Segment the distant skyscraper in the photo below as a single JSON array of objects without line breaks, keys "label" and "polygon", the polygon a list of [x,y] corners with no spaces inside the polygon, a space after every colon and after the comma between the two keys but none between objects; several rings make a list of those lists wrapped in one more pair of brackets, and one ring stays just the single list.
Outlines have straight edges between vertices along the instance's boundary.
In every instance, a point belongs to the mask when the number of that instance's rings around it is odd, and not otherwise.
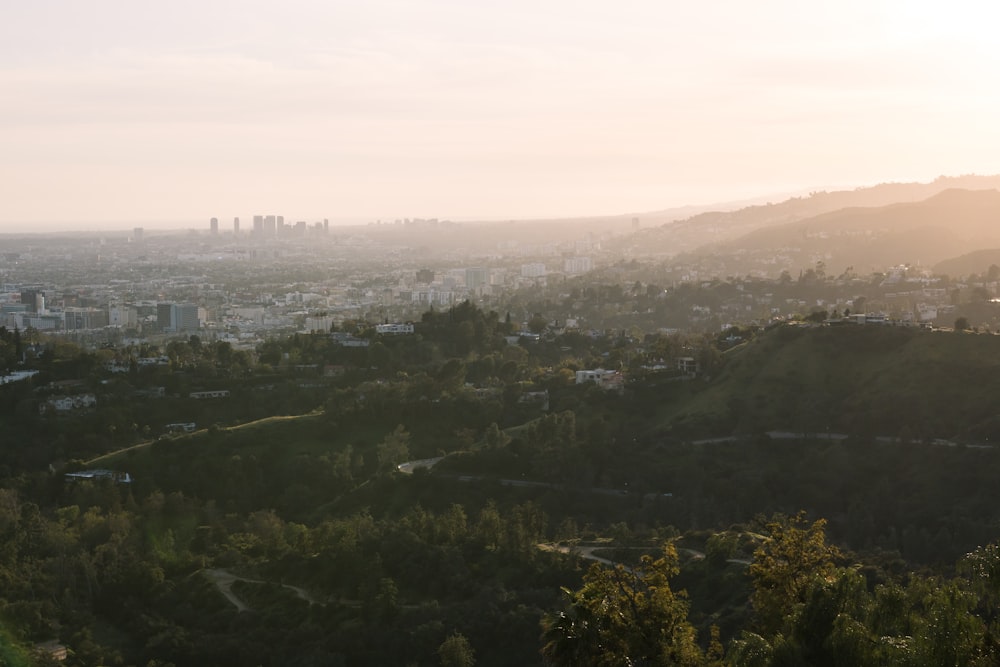
[{"label": "distant skyscraper", "polygon": [[162,302],[157,304],[157,330],[167,333],[181,333],[198,332],[200,325],[197,304],[179,304]]},{"label": "distant skyscraper", "polygon": [[233,229],[234,235],[238,235],[240,231],[240,224],[239,217],[234,217],[233,224]]},{"label": "distant skyscraper", "polygon": [[637,217],[633,217],[632,220],[632,228],[634,232],[640,228],[640,219]]},{"label": "distant skyscraper", "polygon": [[173,305],[172,303],[157,303],[157,309],[156,330],[161,332],[166,331],[172,331],[172,319],[171,317]]},{"label": "distant skyscraper", "polygon": [[200,327],[197,304],[174,304],[171,309],[171,320],[173,331],[178,333],[197,332]]},{"label": "distant skyscraper", "polygon": [[140,227],[135,227],[133,230],[133,242],[137,243],[141,243],[143,240],[144,228]]},{"label": "distant skyscraper", "polygon": [[542,277],[546,275],[546,267],[544,263],[531,263],[529,264],[525,264],[521,266],[521,276],[532,278]]},{"label": "distant skyscraper", "polygon": [[210,220],[210,233],[213,235],[217,235],[219,230],[219,225],[218,218],[212,217]]},{"label": "distant skyscraper", "polygon": [[568,274],[579,274],[591,271],[593,267],[592,260],[588,257],[583,257],[579,256],[577,257],[568,258],[564,260],[564,271]]},{"label": "distant skyscraper", "polygon": [[324,219],[323,222],[323,227],[324,233],[328,233],[329,227],[329,223],[328,219]]},{"label": "distant skyscraper", "polygon": [[276,217],[273,215],[269,215],[264,217],[263,230],[263,235],[267,238],[273,238],[276,234]]},{"label": "distant skyscraper", "polygon": [[255,236],[262,236],[264,232],[264,216],[258,215],[253,216],[253,232]]},{"label": "distant skyscraper", "polygon": [[469,291],[478,291],[485,287],[489,282],[489,269],[483,268],[468,268],[466,271],[466,286]]},{"label": "distant skyscraper", "polygon": [[[40,289],[22,289],[20,293],[20,300],[27,308],[27,312],[34,313],[42,312],[44,309],[44,296]],[[39,298],[41,298],[42,308],[39,308]]]}]

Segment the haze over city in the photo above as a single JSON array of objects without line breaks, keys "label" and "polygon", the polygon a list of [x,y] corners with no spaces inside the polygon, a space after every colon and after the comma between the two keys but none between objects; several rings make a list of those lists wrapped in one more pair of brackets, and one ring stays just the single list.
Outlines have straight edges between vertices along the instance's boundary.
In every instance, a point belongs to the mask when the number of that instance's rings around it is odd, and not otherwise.
[{"label": "haze over city", "polygon": [[932,179],[940,174],[995,173],[1000,136],[996,123],[1000,93],[986,85],[1000,60],[1000,48],[991,34],[1000,10],[987,3],[846,2],[823,7],[785,1],[697,3],[513,2],[496,9],[445,0],[420,3],[184,2],[154,5],[108,1],[96,6],[53,0],[7,7],[0,31],[0,80],[7,102],[0,110],[5,131],[0,166],[4,205],[0,232],[203,226],[208,219],[278,212],[291,219],[363,221],[418,216],[464,219],[563,217],[638,212],[825,188]]}]

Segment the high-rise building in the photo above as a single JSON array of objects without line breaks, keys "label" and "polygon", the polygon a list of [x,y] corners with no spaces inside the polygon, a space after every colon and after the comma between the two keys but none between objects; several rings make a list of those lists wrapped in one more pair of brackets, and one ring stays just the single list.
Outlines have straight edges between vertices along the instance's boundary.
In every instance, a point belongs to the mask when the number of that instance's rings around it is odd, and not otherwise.
[{"label": "high-rise building", "polygon": [[542,277],[546,275],[546,267],[544,263],[529,263],[521,266],[521,276],[531,278]]},{"label": "high-rise building", "polygon": [[217,235],[219,230],[219,225],[218,218],[212,217],[210,220],[210,233],[213,235]]},{"label": "high-rise building", "polygon": [[256,236],[262,236],[264,232],[264,216],[258,215],[253,216],[253,234]]},{"label": "high-rise building", "polygon": [[172,331],[172,317],[171,319],[173,303],[157,303],[156,311],[157,315],[156,324],[156,330],[161,332]]},{"label": "high-rise building", "polygon": [[108,322],[111,326],[127,328],[135,327],[138,323],[137,310],[134,308],[118,304],[109,304],[108,311]]},{"label": "high-rise building", "polygon": [[96,329],[108,326],[109,322],[109,315],[108,311],[103,309],[90,307],[72,307],[67,308],[63,311],[64,329],[70,330]]},{"label": "high-rise building", "polygon": [[470,268],[466,269],[466,286],[469,291],[477,291],[482,289],[489,284],[489,269],[476,267],[478,268]]},{"label": "high-rise building", "polygon": [[276,217],[273,215],[269,215],[264,217],[263,230],[263,235],[267,238],[273,238],[276,234]]},{"label": "high-rise building", "polygon": [[132,239],[134,243],[141,243],[143,240],[144,232],[144,228],[140,227],[135,227],[133,230],[133,234]]},{"label": "high-rise building", "polygon": [[20,294],[20,302],[26,307],[26,311],[30,313],[45,313],[45,298],[44,291],[39,287],[21,289]]},{"label": "high-rise building", "polygon": [[239,217],[234,217],[233,222],[233,231],[234,235],[239,235],[240,229],[240,224]]},{"label": "high-rise building", "polygon": [[568,274],[581,274],[591,271],[593,267],[591,258],[580,256],[575,257],[564,259],[564,272]]},{"label": "high-rise building", "polygon": [[188,303],[184,304],[166,303],[157,303],[157,330],[166,333],[190,333],[197,332],[200,327],[199,311],[197,305]]},{"label": "high-rise building", "polygon": [[173,331],[179,333],[197,332],[200,327],[200,323],[197,304],[174,304],[171,309],[171,321]]}]

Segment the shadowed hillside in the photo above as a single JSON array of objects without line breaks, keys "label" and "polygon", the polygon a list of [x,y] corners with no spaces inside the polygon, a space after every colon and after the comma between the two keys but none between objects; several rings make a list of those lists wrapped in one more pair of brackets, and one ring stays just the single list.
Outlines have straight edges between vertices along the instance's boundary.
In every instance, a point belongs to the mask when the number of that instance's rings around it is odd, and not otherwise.
[{"label": "shadowed hillside", "polygon": [[786,326],[774,329],[750,345],[729,354],[723,370],[706,388],[664,414],[663,423],[682,433],[707,434],[758,433],[770,430],[825,431],[861,436],[898,436],[906,438],[953,438],[980,441],[1000,439],[1000,415],[994,398],[1000,390],[1000,336],[942,332],[903,328],[849,325],[813,328]]}]

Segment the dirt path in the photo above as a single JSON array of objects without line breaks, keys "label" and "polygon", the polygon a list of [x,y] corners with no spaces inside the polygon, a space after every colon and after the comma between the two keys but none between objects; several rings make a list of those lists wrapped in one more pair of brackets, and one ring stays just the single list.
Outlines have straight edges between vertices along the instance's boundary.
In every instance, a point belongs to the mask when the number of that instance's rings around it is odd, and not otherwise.
[{"label": "dirt path", "polygon": [[[249,606],[244,603],[232,590],[233,584],[237,581],[256,584],[266,584],[270,582],[242,577],[223,569],[204,569],[204,573],[216,586],[220,592],[236,607],[239,612],[250,610]],[[288,584],[280,584],[285,588],[293,591],[297,597],[310,603],[324,605],[325,603],[318,601],[303,588]]]},{"label": "dirt path", "polygon": [[[540,550],[560,553],[577,555],[585,559],[591,560],[612,566],[620,564],[612,560],[595,555],[594,550],[621,549],[649,549],[649,547],[617,547],[605,545],[570,546],[551,543],[543,543],[536,545]],[[678,553],[686,553],[693,560],[702,560],[706,557],[703,552],[687,548],[677,547]],[[729,563],[736,563],[749,566],[752,561],[745,559],[730,558],[725,561]]]},{"label": "dirt path", "polygon": [[214,583],[222,595],[234,605],[239,613],[250,609],[243,601],[232,592],[232,586],[235,581],[242,579],[233,575],[227,571],[219,569],[206,569],[202,572]]}]

